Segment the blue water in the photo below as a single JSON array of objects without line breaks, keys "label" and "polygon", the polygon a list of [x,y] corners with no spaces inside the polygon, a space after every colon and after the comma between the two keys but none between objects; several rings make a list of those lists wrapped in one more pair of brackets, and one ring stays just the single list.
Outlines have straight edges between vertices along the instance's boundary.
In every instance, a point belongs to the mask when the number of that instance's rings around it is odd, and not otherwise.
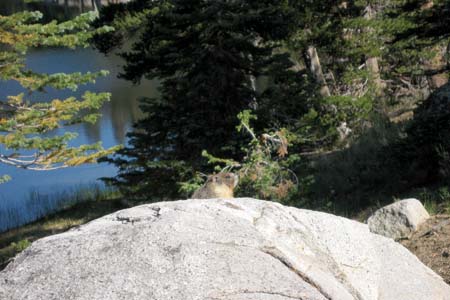
[{"label": "blue water", "polygon": [[[59,134],[65,130],[78,133],[78,137],[72,141],[72,145],[90,144],[101,140],[105,148],[126,143],[126,134],[130,129],[133,123],[142,116],[138,106],[138,98],[144,96],[150,97],[158,95],[156,82],[145,82],[138,86],[134,86],[116,77],[121,68],[121,60],[116,56],[105,56],[91,49],[80,49],[76,50],[62,49],[36,49],[28,53],[26,65],[34,71],[46,73],[73,72],[93,72],[105,69],[110,71],[110,76],[103,78],[99,78],[96,83],[82,86],[76,91],[47,89],[44,93],[35,93],[29,96],[29,101],[48,101],[56,98],[63,99],[70,96],[80,96],[87,90],[95,92],[112,92],[112,100],[101,109],[102,117],[95,125],[80,124],[59,130]],[[11,220],[6,220],[6,211],[10,216],[13,211],[18,224],[33,220],[33,211],[30,211],[30,194],[37,192],[42,195],[50,197],[55,194],[59,194],[76,186],[98,182],[97,178],[115,176],[116,170],[113,166],[106,164],[95,164],[72,168],[43,172],[24,170],[0,164],[0,175],[7,174],[13,177],[11,181],[0,185],[0,232],[11,226]],[[16,95],[25,91],[17,83],[0,81],[0,99],[4,99],[9,95]],[[0,151],[5,151],[0,145]],[[4,0],[0,2],[1,7]]]}]

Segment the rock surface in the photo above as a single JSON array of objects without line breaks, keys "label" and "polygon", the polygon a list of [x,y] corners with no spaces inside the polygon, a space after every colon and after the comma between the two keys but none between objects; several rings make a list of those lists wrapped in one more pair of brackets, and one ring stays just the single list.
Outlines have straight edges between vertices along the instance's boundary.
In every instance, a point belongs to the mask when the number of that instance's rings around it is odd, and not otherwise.
[{"label": "rock surface", "polygon": [[419,200],[415,199],[406,199],[394,203],[379,209],[368,219],[367,223],[371,232],[395,239],[398,239],[408,237],[417,230],[420,225],[430,218],[428,213]]},{"label": "rock surface", "polygon": [[101,218],[65,233],[38,240],[16,258],[0,275],[0,299],[40,299],[44,300],[99,299],[212,300],[285,300],[289,299],[318,300],[372,299],[377,300],[450,300],[450,287],[406,249],[392,240],[369,232],[367,225],[328,214],[286,207],[275,203],[243,198],[236,199],[192,200],[145,205],[121,211]]}]

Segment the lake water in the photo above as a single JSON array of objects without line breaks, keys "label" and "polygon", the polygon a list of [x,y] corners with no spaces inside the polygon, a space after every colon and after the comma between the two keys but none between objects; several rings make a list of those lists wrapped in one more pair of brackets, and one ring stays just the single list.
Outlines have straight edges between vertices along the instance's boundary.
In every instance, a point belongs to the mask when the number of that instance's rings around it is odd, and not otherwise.
[{"label": "lake water", "polygon": [[[112,92],[112,100],[101,109],[102,117],[95,125],[80,124],[63,129],[78,133],[78,137],[71,144],[76,145],[94,143],[102,140],[104,147],[126,143],[126,134],[136,120],[142,116],[138,106],[138,98],[144,96],[150,97],[158,95],[156,82],[145,82],[138,86],[134,86],[123,80],[118,79],[117,75],[121,70],[121,60],[115,56],[106,57],[92,49],[69,50],[65,49],[36,49],[29,52],[26,63],[28,67],[35,71],[47,73],[69,72],[92,72],[105,69],[110,71],[110,76],[103,78],[99,78],[96,83],[82,86],[75,92],[49,89],[44,93],[36,93],[30,96],[31,101],[46,101],[56,98],[63,99],[70,96],[80,96],[87,90],[98,92]],[[0,232],[11,225],[11,221],[6,220],[6,212],[16,211],[15,216],[23,216],[23,222],[28,221],[33,218],[33,212],[28,211],[30,192],[38,192],[44,196],[62,192],[75,186],[96,182],[99,177],[107,177],[114,176],[116,171],[113,166],[106,164],[95,164],[47,172],[39,172],[23,170],[0,164],[0,175],[7,174],[13,178],[10,182],[0,185]],[[48,20],[54,18],[62,20],[72,17],[82,11],[81,6],[76,4],[76,0],[67,1],[65,6],[63,0],[40,4],[28,7],[19,0],[0,0],[0,14],[7,14],[27,8],[42,10]],[[0,81],[0,99],[5,99],[7,95],[16,95],[24,91],[17,83]],[[84,10],[90,9],[89,1],[85,0]]]}]

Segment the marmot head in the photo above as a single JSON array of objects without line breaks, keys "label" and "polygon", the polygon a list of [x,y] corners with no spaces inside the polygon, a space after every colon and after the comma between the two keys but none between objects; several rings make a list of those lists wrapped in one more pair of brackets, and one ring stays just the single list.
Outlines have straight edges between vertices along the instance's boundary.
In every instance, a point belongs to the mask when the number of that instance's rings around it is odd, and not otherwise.
[{"label": "marmot head", "polygon": [[213,175],[210,175],[208,178],[207,183],[213,183],[219,185],[225,185],[232,189],[232,190],[237,186],[239,179],[239,178],[236,174],[228,172],[224,173],[221,173]]}]

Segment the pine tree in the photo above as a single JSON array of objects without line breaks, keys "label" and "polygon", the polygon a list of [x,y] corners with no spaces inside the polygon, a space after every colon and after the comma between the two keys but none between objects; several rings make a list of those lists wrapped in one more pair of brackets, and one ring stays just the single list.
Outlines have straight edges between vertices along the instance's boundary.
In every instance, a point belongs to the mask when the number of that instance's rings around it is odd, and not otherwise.
[{"label": "pine tree", "polygon": [[[107,75],[106,71],[83,74],[79,73],[67,74],[62,73],[52,74],[43,74],[35,72],[26,68],[24,63],[27,50],[33,47],[68,47],[74,49],[78,47],[87,47],[89,39],[95,34],[110,31],[112,28],[104,27],[94,30],[89,25],[97,16],[93,13],[84,14],[70,21],[59,23],[55,21],[45,24],[38,23],[42,16],[41,12],[22,12],[7,16],[0,16],[0,79],[5,81],[12,80],[18,82],[27,92],[22,94],[9,96],[8,99],[0,99],[0,144],[3,148],[0,154],[0,163],[30,170],[45,171],[95,162],[99,157],[112,153],[117,147],[106,150],[102,148],[100,143],[75,147],[69,147],[67,143],[77,135],[69,132],[59,136],[51,134],[52,130],[63,126],[81,122],[95,122],[99,115],[96,111],[109,99],[109,94],[103,93],[95,94],[87,91],[79,101],[75,97],[30,103],[26,100],[33,91],[44,91],[48,87],[59,89],[68,89],[75,90],[79,84],[94,82],[96,77]],[[9,176],[3,175],[0,179],[0,183],[9,180]]]},{"label": "pine tree", "polygon": [[[444,54],[448,41],[448,1],[431,1],[411,0],[381,1],[361,0],[359,1],[323,1],[311,3],[299,1],[294,4],[299,16],[298,31],[294,38],[286,42],[289,49],[296,54],[299,67],[307,71],[316,84],[317,101],[311,93],[311,113],[305,118],[305,124],[318,120],[304,135],[315,136],[311,140],[322,141],[325,137],[327,147],[334,148],[338,133],[336,128],[345,123],[352,131],[352,136],[356,137],[364,133],[372,115],[377,115],[376,119],[394,117],[407,110],[411,110],[419,101],[424,99],[436,85],[434,81],[439,81],[439,86],[448,79],[443,74],[448,68]],[[321,143],[313,143],[313,148],[321,147]],[[427,81],[433,81],[430,86]]]},{"label": "pine tree", "polygon": [[[354,1],[215,1],[186,0],[149,1],[141,0],[118,6],[104,8],[96,26],[113,24],[121,30],[97,38],[98,47],[106,51],[122,43],[127,33],[135,33],[137,38],[130,52],[122,54],[127,63],[122,77],[137,83],[143,78],[161,80],[161,99],[143,99],[143,108],[148,116],[139,122],[131,135],[130,146],[109,161],[120,167],[119,176],[109,180],[138,198],[153,197],[179,198],[178,183],[194,176],[196,171],[209,171],[206,160],[198,154],[207,149],[209,159],[226,158],[236,162],[251,158],[242,148],[252,149],[254,138],[250,141],[234,130],[238,123],[236,115],[244,110],[251,109],[250,115],[258,117],[252,121],[253,132],[282,132],[289,136],[289,152],[302,155],[319,154],[327,150],[346,149],[356,139],[372,128],[375,121],[383,120],[389,128],[389,118],[406,106],[413,106],[426,95],[421,93],[423,84],[433,76],[446,71],[445,55],[440,55],[439,64],[434,63],[448,43],[448,1],[399,0],[391,1],[358,0]],[[270,83],[263,91],[255,89],[255,80],[265,76]],[[296,66],[292,67],[285,49],[294,54]],[[290,168],[291,159],[287,158],[283,168]]]},{"label": "pine tree", "polygon": [[169,5],[169,1],[161,0],[156,0],[152,1],[146,0],[136,0],[123,3],[117,3],[101,7],[101,16],[93,21],[92,25],[97,28],[100,28],[104,26],[113,27],[114,31],[103,32],[100,34],[95,34],[94,44],[97,49],[103,53],[107,53],[120,48],[128,41],[140,33],[142,28],[144,28],[146,20],[153,15],[156,15],[162,9],[166,9]]},{"label": "pine tree", "polygon": [[448,104],[450,68],[450,29],[448,25],[450,21],[450,1],[410,1],[401,12],[402,17],[410,20],[414,25],[410,29],[397,34],[393,40],[393,53],[400,60],[409,62],[403,67],[394,71],[401,76],[405,85],[410,89],[417,85],[417,89],[427,89],[427,93],[432,92],[428,98],[418,104],[414,112],[414,118],[406,124],[405,136],[392,146],[396,165],[403,182],[407,183],[408,187],[417,186],[442,184],[447,185],[450,181],[450,144],[448,140],[450,129],[450,109]]},{"label": "pine tree", "polygon": [[175,198],[180,196],[178,183],[194,177],[196,171],[210,171],[206,159],[201,156],[203,149],[218,157],[240,158],[243,154],[239,149],[245,140],[237,134],[236,127],[239,123],[237,116],[241,111],[251,108],[258,111],[260,105],[268,111],[270,106],[263,103],[263,96],[254,89],[254,78],[266,75],[270,68],[276,65],[285,70],[291,67],[287,54],[274,55],[274,49],[280,40],[287,37],[292,28],[294,14],[286,3],[277,1],[225,1],[174,0],[159,2],[158,13],[147,15],[141,35],[130,52],[122,54],[127,63],[122,77],[137,83],[143,77],[149,79],[158,78],[161,82],[161,99],[144,99],[141,106],[147,117],[136,124],[134,130],[130,135],[130,146],[118,152],[119,156],[109,160],[119,166],[119,175],[109,181],[125,190],[127,195],[155,200],[163,198]]}]

